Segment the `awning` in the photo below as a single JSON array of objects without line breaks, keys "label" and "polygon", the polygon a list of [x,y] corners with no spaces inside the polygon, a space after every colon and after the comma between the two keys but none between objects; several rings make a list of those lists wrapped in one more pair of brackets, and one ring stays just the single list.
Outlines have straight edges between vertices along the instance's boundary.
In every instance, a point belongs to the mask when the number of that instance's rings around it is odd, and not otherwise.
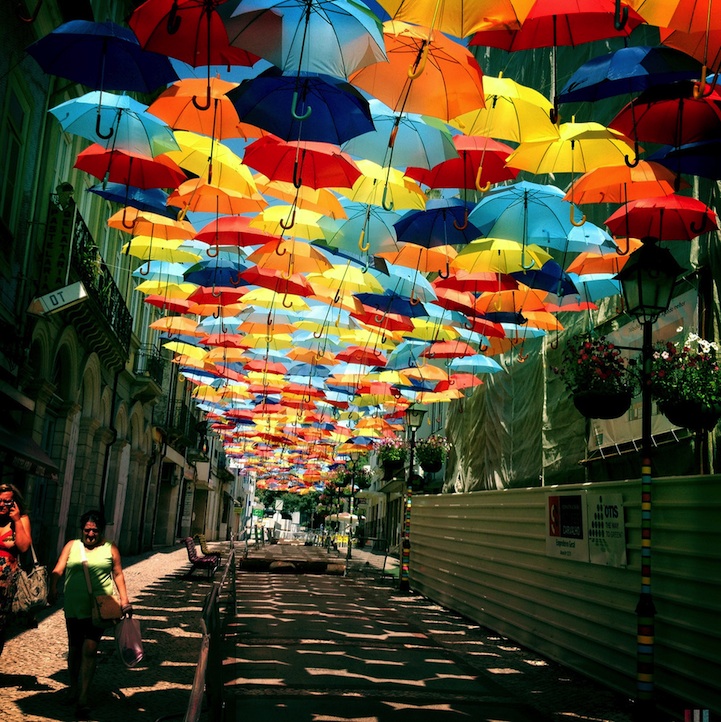
[{"label": "awning", "polygon": [[12,466],[32,474],[54,480],[58,479],[58,466],[38,444],[31,439],[5,427],[0,424],[0,464]]}]

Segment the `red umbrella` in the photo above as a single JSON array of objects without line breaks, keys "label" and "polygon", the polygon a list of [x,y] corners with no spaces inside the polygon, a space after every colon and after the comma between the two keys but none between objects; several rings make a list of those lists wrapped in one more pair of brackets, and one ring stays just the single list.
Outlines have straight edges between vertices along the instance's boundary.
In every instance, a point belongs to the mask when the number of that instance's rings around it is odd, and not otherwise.
[{"label": "red umbrella", "polygon": [[210,65],[252,65],[260,58],[244,50],[230,46],[225,25],[216,8],[227,0],[147,0],[141,6],[134,10],[128,22],[144,49],[181,60],[195,67],[208,65],[207,95],[202,104],[194,97],[193,102],[201,111],[211,107]]},{"label": "red umbrella", "polygon": [[439,381],[433,390],[436,392],[445,391],[451,389],[458,389],[473,388],[484,383],[481,379],[474,375],[469,373],[457,373],[450,375],[449,379]]},{"label": "red umbrella", "polygon": [[275,238],[272,234],[250,225],[252,218],[241,216],[219,216],[206,225],[196,234],[195,238],[209,244],[241,247],[265,244]]},{"label": "red umbrella", "polygon": [[629,202],[613,213],[605,222],[611,233],[617,236],[628,236],[639,238],[651,237],[661,240],[690,240],[704,233],[718,229],[718,219],[714,210],[695,198],[673,195],[647,198]]},{"label": "red umbrella", "polygon": [[335,355],[336,359],[350,363],[372,366],[385,366],[387,362],[387,358],[379,351],[375,349],[356,346],[351,346]]},{"label": "red umbrella", "polygon": [[506,158],[514,151],[512,147],[491,138],[480,136],[455,135],[452,140],[460,156],[442,162],[430,169],[409,166],[404,174],[431,188],[457,188],[487,190],[490,184],[513,179],[518,175],[519,171],[505,165]]},{"label": "red umbrella", "polygon": [[654,88],[644,92],[624,107],[608,125],[635,140],[675,146],[716,138],[721,134],[721,95],[716,89],[699,97],[694,97],[694,82],[679,82],[671,85]]},{"label": "red umbrella", "polygon": [[293,294],[300,296],[310,296],[314,294],[314,290],[306,277],[299,273],[288,274],[278,269],[254,266],[239,274],[239,278],[247,283],[270,289],[281,295]]},{"label": "red umbrella", "polygon": [[420,356],[427,358],[457,358],[467,356],[472,356],[478,353],[476,349],[466,342],[459,340],[452,340],[450,341],[440,341],[433,343],[421,352]]},{"label": "red umbrella", "polygon": [[271,180],[290,181],[297,188],[308,186],[315,189],[327,187],[338,187],[351,188],[356,180],[361,176],[361,172],[351,157],[332,144],[307,141],[285,141],[270,135],[260,138],[246,147],[243,159],[244,163],[262,173]]},{"label": "red umbrella", "polygon": [[144,189],[155,188],[175,188],[186,180],[186,175],[178,165],[163,155],[152,157],[119,150],[108,150],[97,144],[93,144],[78,154],[74,167],[90,174],[106,182],[115,182]]},{"label": "red umbrella", "polygon": [[248,288],[238,288],[208,287],[200,286],[187,298],[192,304],[226,306],[231,304],[238,303],[239,299],[247,292]]},{"label": "red umbrella", "polygon": [[389,313],[383,314],[376,309],[363,304],[362,311],[353,311],[350,315],[354,318],[368,325],[384,329],[390,331],[412,331],[415,327],[408,317],[397,314]]},{"label": "red umbrella", "polygon": [[285,375],[288,371],[288,368],[283,364],[279,362],[273,362],[266,359],[254,359],[244,364],[243,368],[248,371],[256,371],[268,373]]},{"label": "red umbrella", "polygon": [[436,291],[440,288],[471,292],[475,294],[491,291],[511,290],[518,287],[518,281],[510,275],[491,272],[474,271],[467,271],[459,269],[446,278],[437,278],[431,283]]},{"label": "red umbrella", "polygon": [[189,308],[192,304],[188,300],[174,299],[170,299],[161,295],[154,294],[152,295],[148,295],[144,298],[144,302],[167,311],[173,311],[179,313],[187,313]]}]

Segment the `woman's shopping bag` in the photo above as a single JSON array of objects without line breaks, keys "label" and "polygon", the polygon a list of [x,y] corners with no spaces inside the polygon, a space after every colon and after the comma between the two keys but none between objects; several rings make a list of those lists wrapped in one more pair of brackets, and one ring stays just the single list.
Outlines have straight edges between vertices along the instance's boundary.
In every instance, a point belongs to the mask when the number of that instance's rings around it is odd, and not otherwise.
[{"label": "woman's shopping bag", "polygon": [[115,638],[119,654],[124,664],[129,668],[135,666],[143,659],[144,653],[141,630],[139,621],[132,617],[125,616],[115,627]]}]

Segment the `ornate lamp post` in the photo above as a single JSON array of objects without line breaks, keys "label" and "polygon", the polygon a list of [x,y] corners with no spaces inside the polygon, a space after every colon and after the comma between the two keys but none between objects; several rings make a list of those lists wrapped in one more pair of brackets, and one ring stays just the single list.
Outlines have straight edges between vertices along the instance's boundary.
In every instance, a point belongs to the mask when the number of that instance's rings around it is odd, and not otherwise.
[{"label": "ornate lamp post", "polygon": [[416,432],[422,423],[426,410],[415,407],[409,406],[404,414],[407,428],[410,433],[410,443],[409,464],[404,503],[402,510],[401,556],[400,561],[399,588],[402,592],[410,590],[409,574],[410,552],[410,523],[412,483],[414,473]]},{"label": "ornate lamp post", "polygon": [[355,502],[355,491],[357,464],[361,456],[360,451],[351,451],[349,452],[351,472],[351,488],[349,502],[348,544],[347,545],[346,560],[351,560],[352,533],[352,524]]},{"label": "ornate lamp post", "polygon": [[651,586],[651,511],[652,489],[651,461],[652,447],[651,420],[652,403],[650,387],[650,374],[653,351],[652,336],[652,326],[656,319],[669,308],[675,283],[683,270],[668,250],[657,246],[655,238],[644,238],[642,246],[630,256],[626,264],[616,277],[621,283],[627,313],[639,320],[643,329],[642,354],[642,443],[641,556],[641,593],[636,609],[637,619],[637,691],[638,719],[652,721],[654,713],[654,643],[655,607],[653,602]]}]

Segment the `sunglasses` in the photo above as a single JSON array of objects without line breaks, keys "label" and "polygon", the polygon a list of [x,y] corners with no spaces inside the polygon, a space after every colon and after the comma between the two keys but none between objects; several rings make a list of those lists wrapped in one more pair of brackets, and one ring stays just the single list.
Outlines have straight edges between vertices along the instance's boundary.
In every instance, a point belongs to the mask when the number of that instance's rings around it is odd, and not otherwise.
[{"label": "sunglasses", "polygon": [[98,529],[92,528],[90,529],[82,529],[83,533],[88,534],[96,534],[96,535],[100,533]]},{"label": "sunglasses", "polygon": [[15,500],[0,500],[0,504],[4,505],[5,506],[13,506],[15,502],[13,501]]}]

